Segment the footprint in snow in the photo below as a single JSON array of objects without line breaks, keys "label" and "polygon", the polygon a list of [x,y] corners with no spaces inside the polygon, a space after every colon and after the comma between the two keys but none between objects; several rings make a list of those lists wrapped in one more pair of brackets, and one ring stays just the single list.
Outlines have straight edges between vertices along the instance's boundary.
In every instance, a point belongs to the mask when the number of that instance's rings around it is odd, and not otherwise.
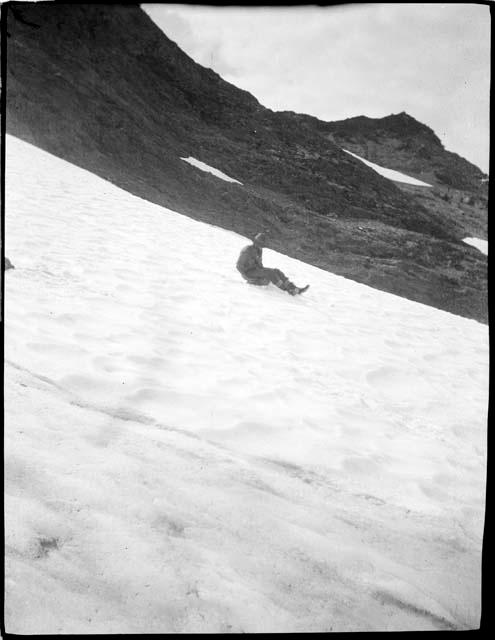
[{"label": "footprint in snow", "polygon": [[37,548],[35,554],[35,558],[42,558],[48,556],[50,552],[54,550],[58,550],[60,547],[60,540],[54,537],[46,538],[42,537],[37,540]]}]

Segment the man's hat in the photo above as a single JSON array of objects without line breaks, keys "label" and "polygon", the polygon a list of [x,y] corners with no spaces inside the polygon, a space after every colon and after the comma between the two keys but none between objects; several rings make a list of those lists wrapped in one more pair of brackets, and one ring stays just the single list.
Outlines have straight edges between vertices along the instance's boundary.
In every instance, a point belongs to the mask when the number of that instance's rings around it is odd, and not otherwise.
[{"label": "man's hat", "polygon": [[266,238],[266,234],[263,232],[261,232],[255,235],[254,240],[256,242],[265,242]]}]

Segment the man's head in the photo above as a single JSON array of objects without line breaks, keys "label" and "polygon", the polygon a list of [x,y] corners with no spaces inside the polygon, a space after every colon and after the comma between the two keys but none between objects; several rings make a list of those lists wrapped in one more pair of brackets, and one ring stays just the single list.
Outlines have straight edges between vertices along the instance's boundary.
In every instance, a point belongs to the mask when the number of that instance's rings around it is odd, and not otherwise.
[{"label": "man's head", "polygon": [[262,248],[266,246],[266,234],[262,232],[260,232],[254,237],[253,242],[254,245],[259,247]]}]

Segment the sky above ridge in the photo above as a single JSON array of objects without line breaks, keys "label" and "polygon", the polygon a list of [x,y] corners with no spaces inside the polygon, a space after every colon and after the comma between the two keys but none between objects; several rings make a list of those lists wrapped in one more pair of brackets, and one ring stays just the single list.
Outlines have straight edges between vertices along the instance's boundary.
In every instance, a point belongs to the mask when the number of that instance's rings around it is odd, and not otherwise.
[{"label": "sky above ridge", "polygon": [[353,4],[330,7],[216,7],[196,5],[150,4],[140,5],[162,30],[199,64],[213,69],[229,82],[252,93],[263,105],[274,110],[290,110],[313,115],[324,120],[337,120],[360,115],[379,117],[404,111],[432,128],[449,151],[454,151],[488,172],[489,158],[490,19],[489,7],[484,5],[439,3],[431,4]]}]

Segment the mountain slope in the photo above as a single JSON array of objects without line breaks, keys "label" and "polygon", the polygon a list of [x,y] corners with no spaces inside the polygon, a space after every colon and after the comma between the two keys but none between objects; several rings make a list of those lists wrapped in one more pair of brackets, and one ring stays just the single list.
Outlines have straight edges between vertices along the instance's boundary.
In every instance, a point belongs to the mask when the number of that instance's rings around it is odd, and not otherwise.
[{"label": "mountain slope", "polygon": [[445,150],[441,142],[432,130],[405,113],[401,113],[378,119],[367,118],[362,116],[332,123],[322,123],[321,128],[327,135],[329,140],[354,152],[371,161],[397,169],[425,181],[434,186],[431,190],[415,189],[402,185],[400,187],[416,195],[417,199],[433,211],[456,223],[463,235],[474,235],[483,239],[487,239],[488,207],[488,182],[486,174],[471,163],[454,153]]},{"label": "mountain slope", "polygon": [[[197,65],[160,31],[139,7],[130,5],[64,5],[18,3],[4,11],[7,21],[7,130],[21,138],[89,170],[140,197],[248,236],[263,228],[271,231],[271,248],[369,285],[486,322],[486,258],[462,242],[463,230],[456,220],[419,202],[417,198],[381,176],[331,142],[317,120],[288,113],[275,113],[261,106],[253,96],[227,83],[212,71]],[[180,157],[194,157],[230,175],[244,185],[227,184],[182,162]]]},{"label": "mountain slope", "polygon": [[7,632],[22,634],[261,632],[444,630],[477,628],[480,615],[480,563],[484,512],[488,386],[488,329],[479,323],[364,286],[273,251],[266,251],[266,261],[312,289],[296,299],[274,287],[249,287],[231,267],[247,239],[139,199],[92,174],[7,135],[6,250],[16,258],[16,269],[5,273],[5,505],[6,577],[5,620]]},{"label": "mountain slope", "polygon": [[416,120],[406,113],[397,114],[378,119],[361,116],[324,124],[322,129],[331,134],[332,139],[337,140],[339,145],[348,144],[362,145],[359,150],[367,145],[369,149],[366,155],[374,155],[373,161],[387,164],[392,162],[395,167],[407,173],[421,175],[428,182],[456,188],[475,193],[480,190],[483,179],[488,176],[471,163],[456,154],[445,150],[440,140],[430,128]]}]

